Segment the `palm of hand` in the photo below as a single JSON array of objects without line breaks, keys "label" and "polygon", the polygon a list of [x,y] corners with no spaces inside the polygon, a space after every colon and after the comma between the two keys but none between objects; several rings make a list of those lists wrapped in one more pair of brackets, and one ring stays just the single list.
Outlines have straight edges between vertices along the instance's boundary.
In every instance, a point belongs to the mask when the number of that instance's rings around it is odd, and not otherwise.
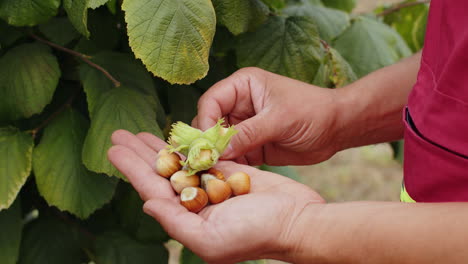
[{"label": "palm of hand", "polygon": [[275,174],[258,170],[254,168],[227,161],[219,163],[217,167],[228,175],[236,171],[243,171],[251,175],[251,194],[232,198],[220,204],[208,206],[198,214],[191,213],[181,206],[168,181],[156,175],[152,167],[158,150],[164,147],[165,143],[159,139],[147,133],[143,133],[136,136],[126,131],[119,131],[113,134],[112,140],[115,146],[109,150],[109,159],[130,181],[145,202],[144,211],[157,219],[170,235],[206,260],[222,263],[235,262],[268,255],[278,251],[285,250],[283,243],[288,242],[290,229],[302,209],[311,203],[319,203],[324,202],[320,196],[307,187],[292,180]]}]

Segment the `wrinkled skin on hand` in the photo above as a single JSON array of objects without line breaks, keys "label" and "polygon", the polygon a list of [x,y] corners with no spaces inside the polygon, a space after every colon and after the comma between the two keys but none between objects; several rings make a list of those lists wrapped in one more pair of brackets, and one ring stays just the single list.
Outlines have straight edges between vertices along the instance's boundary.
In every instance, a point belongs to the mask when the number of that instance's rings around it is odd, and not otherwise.
[{"label": "wrinkled skin on hand", "polygon": [[265,163],[271,165],[303,165],[317,163],[328,159],[342,148],[336,140],[337,126],[335,90],[318,87],[256,68],[244,68],[211,87],[200,99],[198,105],[198,116],[193,120],[192,125],[203,130],[213,126],[220,117],[224,117],[229,124],[234,125],[240,132],[232,138],[231,147],[226,150],[223,159],[231,159],[243,164],[258,165]]},{"label": "wrinkled skin on hand", "polygon": [[297,238],[293,228],[296,220],[304,208],[312,204],[319,204],[324,202],[320,196],[307,187],[288,178],[229,161],[220,161],[216,167],[221,170],[227,175],[239,171],[247,172],[251,177],[251,193],[241,196],[234,197],[220,204],[210,205],[197,214],[192,213],[179,204],[179,198],[174,192],[168,180],[156,174],[153,167],[159,150],[165,147],[166,143],[151,134],[145,133],[134,135],[127,131],[119,130],[114,133],[112,137],[113,146],[108,153],[109,160],[126,176],[145,202],[144,211],[156,219],[172,237],[186,246],[209,263],[234,263],[245,260],[265,258],[277,256],[294,250]]}]

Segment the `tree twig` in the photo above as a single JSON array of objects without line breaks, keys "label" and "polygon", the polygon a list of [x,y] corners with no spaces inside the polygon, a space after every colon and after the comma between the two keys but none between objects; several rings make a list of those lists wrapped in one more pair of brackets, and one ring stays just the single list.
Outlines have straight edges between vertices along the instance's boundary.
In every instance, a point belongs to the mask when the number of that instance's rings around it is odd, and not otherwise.
[{"label": "tree twig", "polygon": [[35,39],[54,48],[70,54],[79,58],[92,67],[100,71],[113,83],[115,87],[119,87],[121,85],[119,81],[118,81],[105,69],[91,61],[90,60],[91,57],[87,55],[78,52],[64,47],[57,44],[44,39],[36,35],[31,33],[30,36]]},{"label": "tree twig", "polygon": [[385,16],[389,14],[397,11],[403,8],[405,8],[417,5],[430,3],[430,0],[418,0],[420,1],[409,2],[398,4],[381,12],[375,15],[378,16]]},{"label": "tree twig", "polygon": [[79,90],[77,89],[75,89],[75,90],[71,96],[67,99],[67,101],[54,112],[45,120],[32,130],[31,131],[33,138],[35,138],[37,133],[41,130],[46,126],[60,114],[69,107],[70,107],[77,95]]}]

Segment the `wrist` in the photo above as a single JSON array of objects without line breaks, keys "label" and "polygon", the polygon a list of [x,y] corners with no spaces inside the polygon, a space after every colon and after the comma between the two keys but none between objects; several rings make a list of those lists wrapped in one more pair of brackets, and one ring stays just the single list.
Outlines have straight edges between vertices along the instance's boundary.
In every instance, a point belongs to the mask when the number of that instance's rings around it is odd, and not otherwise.
[{"label": "wrist", "polygon": [[321,263],[322,255],[325,250],[321,249],[320,237],[323,232],[321,226],[323,222],[320,220],[327,204],[308,203],[291,221],[288,227],[284,231],[282,236],[277,241],[276,251],[268,256],[267,258],[285,261],[291,263]]},{"label": "wrist", "polygon": [[337,107],[336,132],[337,144],[341,150],[366,145],[397,140],[402,138],[403,134],[402,111],[406,101],[399,98],[384,98],[377,92],[372,94],[372,90],[364,83],[357,82],[337,90],[336,97]]}]

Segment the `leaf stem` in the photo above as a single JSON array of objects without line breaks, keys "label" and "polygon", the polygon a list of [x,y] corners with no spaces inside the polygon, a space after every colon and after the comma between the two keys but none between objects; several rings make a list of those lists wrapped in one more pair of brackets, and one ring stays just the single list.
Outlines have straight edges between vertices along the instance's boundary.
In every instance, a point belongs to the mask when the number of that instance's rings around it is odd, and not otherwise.
[{"label": "leaf stem", "polygon": [[41,130],[46,126],[60,114],[69,107],[70,107],[77,95],[79,90],[77,89],[75,89],[75,90],[71,96],[67,99],[67,101],[54,112],[45,120],[38,125],[37,127],[30,131],[34,139],[35,138],[37,133]]},{"label": "leaf stem", "polygon": [[100,71],[113,83],[115,87],[118,87],[122,84],[112,76],[107,70],[96,64],[90,60],[91,57],[87,55],[78,52],[64,47],[57,44],[44,39],[32,33],[31,32],[30,36],[35,39],[54,48],[70,54],[79,58],[92,67]]},{"label": "leaf stem", "polygon": [[420,1],[409,2],[398,4],[381,12],[375,15],[378,16],[385,16],[392,13],[397,11],[403,8],[405,8],[417,5],[430,3],[430,0],[418,0]]}]

